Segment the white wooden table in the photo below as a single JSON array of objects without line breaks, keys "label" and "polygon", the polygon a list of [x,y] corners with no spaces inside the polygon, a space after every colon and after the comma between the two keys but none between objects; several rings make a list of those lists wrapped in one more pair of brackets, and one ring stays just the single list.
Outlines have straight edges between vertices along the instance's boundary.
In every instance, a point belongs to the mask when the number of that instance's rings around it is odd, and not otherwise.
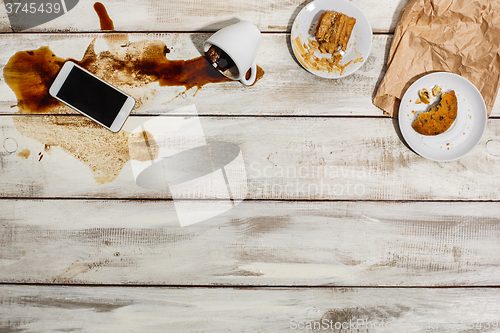
[{"label": "white wooden table", "polygon": [[[154,331],[169,332],[376,332],[497,332],[500,318],[500,205],[500,104],[496,104],[481,143],[470,154],[455,162],[435,163],[416,155],[400,140],[397,123],[372,104],[372,99],[381,80],[392,34],[406,0],[353,0],[369,17],[374,33],[372,53],[358,73],[341,80],[325,80],[309,74],[295,62],[288,37],[294,17],[308,1],[170,0],[102,1],[115,25],[114,35],[101,31],[92,1],[81,0],[73,10],[55,20],[20,33],[12,32],[3,4],[0,9],[0,66],[2,70],[14,53],[48,46],[58,57],[81,59],[94,37],[101,48],[106,38],[129,37],[131,41],[163,41],[171,50],[167,58],[185,60],[199,57],[201,44],[215,31],[239,19],[252,21],[264,34],[256,62],[266,73],[252,88],[233,82],[204,85],[195,95],[195,87],[171,100],[185,88],[148,85],[132,90],[143,102],[128,119],[126,127],[156,116],[185,117],[184,107],[196,106],[208,141],[227,141],[240,146],[248,174],[248,191],[233,191],[233,197],[245,200],[232,210],[203,222],[181,228],[176,219],[172,200],[181,200],[195,212],[200,204],[223,200],[209,191],[185,192],[173,199],[166,190],[149,190],[136,186],[129,161],[115,167],[116,178],[99,182],[85,160],[106,158],[98,147],[105,142],[117,143],[110,134],[97,131],[79,115],[18,114],[16,96],[1,77],[0,91],[0,332],[40,332],[73,331],[96,332]],[[82,158],[80,148],[66,142],[75,136],[88,148]],[[101,142],[85,142],[101,134]]]}]

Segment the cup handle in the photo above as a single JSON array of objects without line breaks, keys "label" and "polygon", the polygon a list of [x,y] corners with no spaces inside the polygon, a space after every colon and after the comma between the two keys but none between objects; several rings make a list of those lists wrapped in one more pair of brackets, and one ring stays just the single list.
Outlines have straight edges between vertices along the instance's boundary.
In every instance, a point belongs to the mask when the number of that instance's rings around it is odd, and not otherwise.
[{"label": "cup handle", "polygon": [[255,59],[251,67],[250,66],[251,75],[250,73],[250,78],[247,80],[245,76],[246,76],[246,72],[245,74],[240,80],[241,83],[245,85],[250,85],[254,84],[256,80],[257,72],[256,60]]}]

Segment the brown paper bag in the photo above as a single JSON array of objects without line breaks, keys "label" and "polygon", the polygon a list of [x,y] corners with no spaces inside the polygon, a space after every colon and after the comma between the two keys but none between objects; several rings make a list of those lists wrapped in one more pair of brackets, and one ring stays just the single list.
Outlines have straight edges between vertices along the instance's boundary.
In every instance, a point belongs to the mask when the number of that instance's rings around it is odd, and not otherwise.
[{"label": "brown paper bag", "polygon": [[388,59],[387,70],[374,99],[374,104],[384,110],[387,115],[397,118],[400,101],[408,87],[419,78],[431,72],[444,71],[458,74],[466,78],[476,86],[483,96],[489,115],[493,107],[499,86],[500,70],[500,0],[411,0],[404,9],[397,26]]}]

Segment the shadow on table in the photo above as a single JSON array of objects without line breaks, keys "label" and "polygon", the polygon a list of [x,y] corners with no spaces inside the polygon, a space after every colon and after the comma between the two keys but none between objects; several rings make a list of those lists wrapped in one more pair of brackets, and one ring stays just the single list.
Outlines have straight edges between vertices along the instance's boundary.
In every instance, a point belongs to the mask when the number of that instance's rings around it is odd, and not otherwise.
[{"label": "shadow on table", "polygon": [[232,18],[232,19],[221,21],[215,22],[205,26],[200,29],[204,34],[191,34],[190,38],[194,45],[202,56],[204,56],[203,46],[205,42],[212,34],[221,29],[236,23],[240,22],[241,20],[237,18]]},{"label": "shadow on table", "polygon": [[[311,0],[307,0],[303,2],[296,8],[291,16],[287,25],[287,33],[290,34],[295,19],[300,12],[305,6],[311,2]],[[288,50],[292,58],[299,67],[303,67],[302,66],[298,61],[295,56],[292,48],[290,35],[286,40]]]},{"label": "shadow on table", "polygon": [[409,150],[418,155],[407,143],[404,138],[401,132],[399,124],[398,119],[394,118],[391,118],[394,129],[400,140]]}]

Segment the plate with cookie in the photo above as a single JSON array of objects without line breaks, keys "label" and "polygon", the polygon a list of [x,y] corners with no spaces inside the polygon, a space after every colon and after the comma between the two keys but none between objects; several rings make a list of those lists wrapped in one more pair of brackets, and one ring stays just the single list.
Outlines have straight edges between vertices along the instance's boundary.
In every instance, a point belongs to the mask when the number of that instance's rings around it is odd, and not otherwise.
[{"label": "plate with cookie", "polygon": [[436,72],[424,76],[414,82],[406,91],[401,101],[399,110],[398,119],[401,132],[407,144],[418,154],[428,159],[440,162],[456,160],[464,156],[474,149],[482,138],[486,127],[487,117],[487,111],[484,100],[480,92],[470,81],[459,75],[446,72]]},{"label": "plate with cookie", "polygon": [[298,14],[293,23],[291,33],[291,41],[292,49],[297,60],[307,71],[320,77],[333,79],[345,77],[353,73],[361,67],[370,54],[372,42],[372,28],[367,18],[360,8],[348,0],[314,0],[306,5]]}]

